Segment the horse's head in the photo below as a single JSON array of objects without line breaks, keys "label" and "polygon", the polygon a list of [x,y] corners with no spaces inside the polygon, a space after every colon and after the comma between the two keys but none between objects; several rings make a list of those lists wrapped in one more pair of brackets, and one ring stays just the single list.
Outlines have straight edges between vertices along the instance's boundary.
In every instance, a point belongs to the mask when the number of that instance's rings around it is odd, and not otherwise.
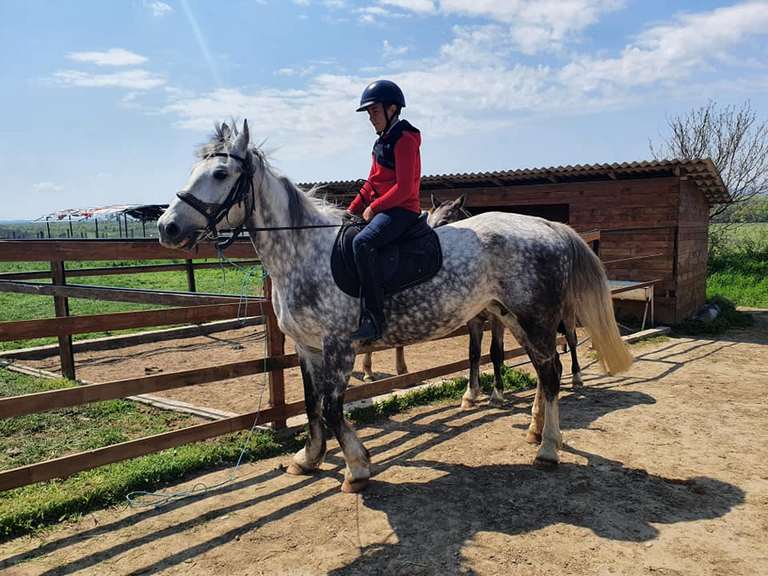
[{"label": "horse's head", "polygon": [[464,208],[465,196],[463,195],[455,200],[439,203],[434,194],[431,194],[432,209],[430,211],[428,222],[431,227],[435,228],[467,218],[472,215]]},{"label": "horse's head", "polygon": [[198,162],[194,165],[185,185],[158,221],[160,240],[164,246],[172,248],[192,248],[201,238],[218,236],[219,225],[235,230],[244,224],[252,209],[254,200],[253,181],[256,170],[262,170],[261,160],[260,155],[249,150],[249,133],[247,119],[239,133],[233,121],[231,128],[225,123],[218,126],[211,141],[200,149]]}]

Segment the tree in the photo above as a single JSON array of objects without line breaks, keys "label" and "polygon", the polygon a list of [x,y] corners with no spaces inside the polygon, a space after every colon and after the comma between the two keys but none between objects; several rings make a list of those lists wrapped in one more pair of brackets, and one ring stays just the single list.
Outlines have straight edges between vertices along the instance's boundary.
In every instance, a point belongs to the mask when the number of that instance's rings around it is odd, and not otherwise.
[{"label": "tree", "polygon": [[665,158],[687,160],[710,158],[717,168],[732,199],[732,203],[712,206],[710,210],[710,219],[715,218],[727,210],[731,210],[753,198],[768,191],[768,121],[759,120],[749,101],[737,106],[731,105],[720,108],[714,100],[710,100],[707,105],[694,109],[683,115],[668,119],[667,125],[670,132],[659,147],[650,142],[651,153],[656,160]]}]

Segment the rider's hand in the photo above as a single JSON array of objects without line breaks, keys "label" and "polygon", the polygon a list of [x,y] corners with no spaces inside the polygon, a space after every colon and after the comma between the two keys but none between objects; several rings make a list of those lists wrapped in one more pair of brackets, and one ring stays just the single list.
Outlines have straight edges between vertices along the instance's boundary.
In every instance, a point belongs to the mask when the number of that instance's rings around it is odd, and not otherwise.
[{"label": "rider's hand", "polygon": [[365,221],[368,222],[373,218],[374,214],[370,206],[366,207],[364,211],[362,216]]}]

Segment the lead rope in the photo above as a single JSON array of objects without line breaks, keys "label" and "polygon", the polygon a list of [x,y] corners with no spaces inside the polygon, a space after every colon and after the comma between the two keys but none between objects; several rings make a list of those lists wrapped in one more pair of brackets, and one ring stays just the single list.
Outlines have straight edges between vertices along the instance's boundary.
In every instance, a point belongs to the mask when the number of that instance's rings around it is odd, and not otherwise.
[{"label": "lead rope", "polygon": [[[158,508],[173,502],[208,492],[234,482],[238,477],[238,472],[258,425],[264,393],[267,388],[267,358],[268,354],[266,334],[262,333],[261,338],[264,342],[262,379],[255,418],[244,440],[237,460],[228,478],[220,482],[211,485],[201,482],[194,484],[191,489],[173,492],[132,491],[126,495],[128,506],[132,508]],[[242,321],[246,318],[247,290],[258,267],[253,266],[246,269],[235,262],[225,258],[222,250],[218,250],[222,272],[225,261],[241,270],[246,270],[241,287],[237,318]],[[262,287],[267,275],[262,265]]]}]

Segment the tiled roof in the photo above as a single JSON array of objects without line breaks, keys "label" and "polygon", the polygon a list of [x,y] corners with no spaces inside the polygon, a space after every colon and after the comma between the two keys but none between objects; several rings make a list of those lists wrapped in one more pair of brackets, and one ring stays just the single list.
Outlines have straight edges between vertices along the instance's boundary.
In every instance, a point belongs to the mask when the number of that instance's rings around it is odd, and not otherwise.
[{"label": "tiled roof", "polygon": [[[470,189],[474,187],[494,187],[590,181],[624,180],[653,177],[676,176],[687,177],[702,191],[711,204],[721,203],[730,201],[730,196],[716,168],[710,159],[700,160],[665,160],[626,162],[622,163],[563,166],[502,171],[435,175],[423,176],[421,180],[422,190],[457,189]],[[355,194],[359,188],[359,182],[350,180],[299,184],[303,187],[322,186],[325,192],[334,195],[346,196]]]}]

